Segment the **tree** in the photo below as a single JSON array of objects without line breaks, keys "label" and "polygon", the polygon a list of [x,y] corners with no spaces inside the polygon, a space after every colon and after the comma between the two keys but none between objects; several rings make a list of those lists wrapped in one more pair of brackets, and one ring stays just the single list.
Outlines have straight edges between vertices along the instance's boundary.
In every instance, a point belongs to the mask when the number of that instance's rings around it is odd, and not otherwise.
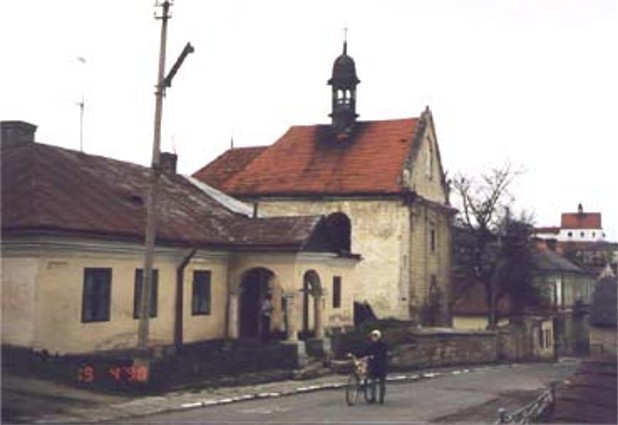
[{"label": "tree", "polygon": [[499,298],[508,295],[513,314],[522,313],[524,305],[537,299],[537,293],[533,284],[534,263],[530,236],[532,231],[531,218],[522,213],[517,220],[511,216],[511,206],[513,199],[508,189],[515,177],[522,173],[508,164],[501,167],[492,169],[487,173],[480,176],[480,180],[475,180],[460,174],[453,179],[452,186],[461,203],[461,209],[455,221],[454,244],[454,255],[456,274],[452,291],[454,301],[474,285],[479,283],[483,286],[487,308],[488,327],[494,329],[499,319],[497,309]]}]

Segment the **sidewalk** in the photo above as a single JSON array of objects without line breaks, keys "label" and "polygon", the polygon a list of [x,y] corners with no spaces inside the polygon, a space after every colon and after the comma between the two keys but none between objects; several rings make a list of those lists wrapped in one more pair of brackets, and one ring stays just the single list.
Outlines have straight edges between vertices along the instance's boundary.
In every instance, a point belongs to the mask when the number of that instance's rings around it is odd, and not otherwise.
[{"label": "sidewalk", "polygon": [[[3,410],[3,423],[83,423],[106,422],[120,423],[134,417],[194,408],[201,408],[259,398],[281,397],[321,390],[342,388],[348,378],[344,375],[328,375],[303,381],[293,380],[286,380],[253,385],[212,388],[195,388],[176,391],[154,396],[129,396],[104,394],[83,390],[52,382],[14,376],[3,377],[2,388]],[[506,365],[491,364],[483,366],[457,367],[389,375],[388,382],[407,382],[449,375],[461,374],[484,368],[502,367]],[[9,415],[4,417],[6,411]]]}]

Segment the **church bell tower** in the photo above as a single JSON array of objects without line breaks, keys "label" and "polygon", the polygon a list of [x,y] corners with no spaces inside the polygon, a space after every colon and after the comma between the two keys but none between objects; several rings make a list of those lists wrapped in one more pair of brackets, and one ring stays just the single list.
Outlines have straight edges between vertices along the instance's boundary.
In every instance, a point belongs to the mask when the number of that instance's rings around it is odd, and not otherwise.
[{"label": "church bell tower", "polygon": [[345,40],[343,46],[343,52],[335,61],[333,65],[332,77],[327,84],[332,86],[332,111],[329,115],[332,120],[331,126],[334,132],[337,136],[345,136],[351,132],[358,115],[356,112],[356,86],[360,81],[357,77],[355,63],[353,59],[347,55],[347,40]]}]

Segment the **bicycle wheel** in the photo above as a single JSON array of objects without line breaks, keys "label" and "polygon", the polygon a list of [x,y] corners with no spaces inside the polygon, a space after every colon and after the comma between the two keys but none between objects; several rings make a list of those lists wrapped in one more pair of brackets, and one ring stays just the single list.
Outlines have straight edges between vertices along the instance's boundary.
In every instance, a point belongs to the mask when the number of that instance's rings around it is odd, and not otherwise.
[{"label": "bicycle wheel", "polygon": [[358,398],[358,394],[360,390],[360,383],[358,377],[355,375],[350,375],[347,382],[346,389],[346,403],[350,406],[354,405]]},{"label": "bicycle wheel", "polygon": [[376,393],[376,381],[370,378],[365,380],[363,387],[364,387],[364,396],[367,403],[375,403],[377,394]]}]

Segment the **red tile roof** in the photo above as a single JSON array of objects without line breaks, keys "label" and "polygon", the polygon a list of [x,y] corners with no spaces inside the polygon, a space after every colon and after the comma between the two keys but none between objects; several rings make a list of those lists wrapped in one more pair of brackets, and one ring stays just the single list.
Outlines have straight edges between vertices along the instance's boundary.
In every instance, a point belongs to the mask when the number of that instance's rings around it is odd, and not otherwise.
[{"label": "red tile roof", "polygon": [[601,222],[601,213],[587,213],[583,212],[581,213],[562,213],[561,218],[561,229],[602,229]]},{"label": "red tile roof", "polygon": [[[393,194],[402,192],[401,176],[404,164],[414,156],[420,145],[419,130],[423,126],[418,118],[358,122],[352,134],[346,139],[336,139],[328,125],[293,126],[275,143],[257,154],[253,160],[243,163],[248,158],[239,152],[229,151],[193,175],[233,195],[284,195],[321,194]],[[240,170],[230,177],[224,170],[232,170]]]},{"label": "red tile roof", "polygon": [[209,184],[214,187],[220,188],[223,183],[242,170],[254,159],[260,154],[268,148],[264,146],[254,147],[232,148],[225,152],[208,165],[202,168],[193,174],[194,177]]},{"label": "red tile roof", "polygon": [[555,226],[549,226],[545,227],[537,227],[533,229],[536,234],[545,233],[555,234],[558,235],[560,231],[560,228]]},{"label": "red tile roof", "polygon": [[[150,169],[138,165],[33,142],[10,144],[2,142],[1,154],[1,223],[3,236],[23,234],[46,234],[77,235],[108,239],[142,241],[145,227],[145,207]],[[313,238],[321,220],[319,216],[252,219],[226,208],[222,204],[180,175],[164,175],[160,179],[159,212],[157,239],[160,244],[184,245],[238,249],[253,247],[300,250]]]}]

